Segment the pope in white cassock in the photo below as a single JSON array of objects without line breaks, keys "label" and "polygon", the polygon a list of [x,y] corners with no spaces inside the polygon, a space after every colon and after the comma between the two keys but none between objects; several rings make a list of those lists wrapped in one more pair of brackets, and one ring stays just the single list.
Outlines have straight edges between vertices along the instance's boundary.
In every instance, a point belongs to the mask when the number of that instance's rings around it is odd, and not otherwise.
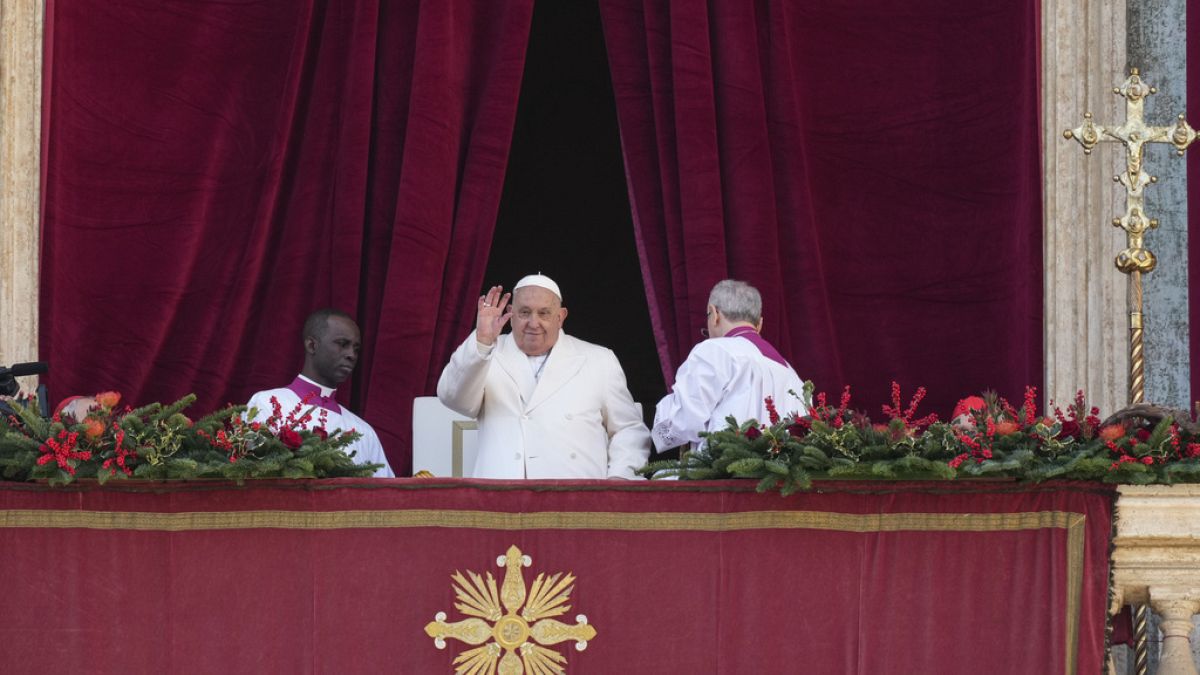
[{"label": "pope in white cassock", "polygon": [[740,423],[752,418],[766,424],[769,418],[765,400],[771,396],[780,415],[808,412],[800,398],[804,385],[793,368],[759,333],[762,327],[761,296],[755,288],[741,281],[725,280],[715,285],[710,294],[706,311],[707,334],[711,337],[695,346],[678,370],[672,391],[658,403],[651,436],[657,449],[662,451],[686,444],[701,445],[700,431],[719,431],[727,426],[726,418],[731,415]]},{"label": "pope in white cassock", "polygon": [[377,434],[369,424],[336,401],[336,388],[350,376],[356,364],[361,347],[360,330],[348,315],[336,310],[324,309],[312,313],[305,322],[303,333],[305,360],[301,373],[286,387],[256,392],[247,405],[257,414],[248,421],[265,421],[273,412],[272,397],[278,403],[284,417],[299,407],[301,413],[315,406],[312,419],[300,426],[307,430],[321,426],[330,434],[337,430],[358,432],[362,436],[344,449],[359,464],[384,464],[375,472],[374,477],[394,477]]},{"label": "pope in white cassock", "polygon": [[[636,478],[635,470],[646,464],[649,454],[649,433],[627,388],[625,375],[613,351],[569,336],[560,330],[567,314],[557,283],[540,274],[523,277],[509,295],[498,285],[479,298],[476,330],[461,344],[442,373],[437,388],[438,398],[449,408],[478,420],[478,451],[473,473],[475,478],[516,479],[567,479]],[[511,318],[512,333],[499,334]]]}]

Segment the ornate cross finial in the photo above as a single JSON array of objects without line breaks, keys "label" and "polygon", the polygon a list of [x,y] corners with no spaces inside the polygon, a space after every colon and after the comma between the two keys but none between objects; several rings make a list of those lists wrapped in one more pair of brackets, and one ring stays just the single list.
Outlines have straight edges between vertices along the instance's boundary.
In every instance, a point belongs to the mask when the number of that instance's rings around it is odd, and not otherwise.
[{"label": "ornate cross finial", "polygon": [[1064,131],[1064,137],[1073,138],[1082,145],[1086,155],[1100,142],[1119,142],[1126,148],[1126,167],[1124,172],[1114,177],[1114,181],[1125,186],[1127,196],[1125,213],[1122,217],[1113,219],[1112,224],[1127,232],[1127,247],[1117,255],[1115,262],[1118,269],[1130,277],[1130,353],[1131,357],[1130,404],[1142,403],[1144,399],[1144,362],[1142,348],[1142,299],[1141,274],[1151,272],[1157,264],[1155,256],[1145,246],[1145,231],[1158,227],[1158,221],[1147,217],[1144,202],[1144,188],[1158,179],[1143,171],[1144,145],[1148,143],[1168,143],[1175,147],[1178,156],[1182,156],[1197,134],[1181,113],[1173,126],[1147,126],[1144,121],[1144,104],[1146,97],[1158,91],[1142,80],[1137,69],[1132,67],[1130,74],[1121,87],[1113,89],[1113,93],[1126,98],[1126,121],[1122,126],[1111,127],[1095,124],[1090,112],[1085,113],[1083,123],[1078,127]]}]

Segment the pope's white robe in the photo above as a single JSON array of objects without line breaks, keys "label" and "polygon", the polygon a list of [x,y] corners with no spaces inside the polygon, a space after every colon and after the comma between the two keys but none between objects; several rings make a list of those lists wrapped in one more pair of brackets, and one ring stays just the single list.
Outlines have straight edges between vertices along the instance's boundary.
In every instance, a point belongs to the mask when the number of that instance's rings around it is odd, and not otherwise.
[{"label": "pope's white robe", "polygon": [[[313,410],[312,419],[307,423],[298,427],[307,430],[322,426],[319,417],[323,410],[326,414],[324,427],[331,435],[335,430],[356,431],[361,434],[360,438],[343,448],[347,454],[354,453],[352,457],[357,464],[380,463],[384,465],[373,474],[374,477],[389,478],[394,477],[377,434],[369,424],[339,403],[340,413],[318,408]],[[301,404],[300,396],[287,387],[256,392],[247,405],[248,409],[256,409],[256,415],[247,421],[265,422],[273,410],[271,398],[275,397],[280,405],[285,419],[299,404],[301,406],[299,416],[311,406]],[[320,387],[322,395],[329,396],[333,390],[325,387]]]},{"label": "pope's white robe", "polygon": [[461,414],[478,419],[478,453],[472,476],[479,478],[512,479],[593,479],[610,477],[635,478],[634,470],[646,464],[649,454],[649,433],[627,388],[625,375],[613,351],[561,333],[536,381],[527,355],[520,351],[510,334],[501,335],[491,350],[483,355],[473,331],[454,353],[439,380],[437,394],[443,404]]},{"label": "pope's white robe", "polygon": [[651,435],[657,449],[662,451],[689,443],[698,446],[701,440],[700,431],[719,431],[727,427],[726,417],[733,416],[739,424],[752,418],[766,425],[769,419],[765,399],[771,397],[780,416],[784,417],[793,412],[807,413],[801,399],[803,383],[793,368],[765,356],[753,342],[743,337],[709,338],[696,345],[678,370],[673,390],[658,403]]}]

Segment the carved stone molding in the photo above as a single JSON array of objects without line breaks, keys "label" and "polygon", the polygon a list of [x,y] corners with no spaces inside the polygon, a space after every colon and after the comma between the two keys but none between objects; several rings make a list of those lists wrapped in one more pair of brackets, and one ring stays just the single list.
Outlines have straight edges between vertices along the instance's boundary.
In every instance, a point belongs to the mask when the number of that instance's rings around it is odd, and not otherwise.
[{"label": "carved stone molding", "polygon": [[1163,619],[1160,625],[1164,637],[1158,672],[1164,675],[1197,675],[1189,638],[1193,625],[1192,618],[1200,609],[1200,485],[1177,485],[1173,486],[1121,486],[1117,505],[1117,532],[1114,541],[1113,564],[1113,603],[1109,610],[1115,613],[1125,603],[1147,603]]}]

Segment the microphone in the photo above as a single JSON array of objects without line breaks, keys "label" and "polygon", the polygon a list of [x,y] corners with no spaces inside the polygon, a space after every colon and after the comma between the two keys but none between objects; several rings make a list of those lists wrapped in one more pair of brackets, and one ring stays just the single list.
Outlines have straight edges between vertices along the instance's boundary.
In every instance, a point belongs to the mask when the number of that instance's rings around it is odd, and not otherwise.
[{"label": "microphone", "polygon": [[44,374],[48,372],[48,363],[39,361],[35,362],[16,363],[7,368],[0,368],[0,395],[15,396],[19,391],[19,386],[14,378],[19,377]]},{"label": "microphone", "polygon": [[48,372],[48,363],[39,361],[33,362],[17,363],[8,368],[0,368],[0,378],[7,376],[19,377],[44,374]]}]

